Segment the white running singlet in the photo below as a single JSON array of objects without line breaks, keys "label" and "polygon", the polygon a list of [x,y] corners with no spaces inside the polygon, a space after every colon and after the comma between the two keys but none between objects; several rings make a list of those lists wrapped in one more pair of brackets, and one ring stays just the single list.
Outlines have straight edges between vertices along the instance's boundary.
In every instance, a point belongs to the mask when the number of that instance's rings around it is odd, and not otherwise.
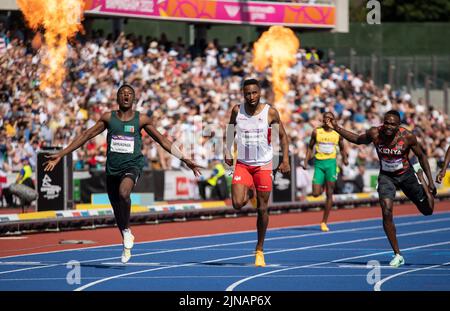
[{"label": "white running singlet", "polygon": [[242,104],[236,118],[237,161],[250,166],[263,166],[272,161],[273,155],[273,150],[271,142],[271,130],[268,121],[270,107],[267,103],[262,111],[258,115],[251,116],[246,113],[244,104]]}]

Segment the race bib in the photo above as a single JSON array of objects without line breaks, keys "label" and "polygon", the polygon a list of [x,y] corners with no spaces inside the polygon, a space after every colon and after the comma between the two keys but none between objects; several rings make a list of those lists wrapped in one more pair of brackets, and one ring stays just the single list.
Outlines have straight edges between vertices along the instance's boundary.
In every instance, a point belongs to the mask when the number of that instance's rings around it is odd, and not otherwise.
[{"label": "race bib", "polygon": [[243,145],[250,146],[255,146],[259,145],[261,141],[262,131],[257,130],[255,131],[250,131],[244,132],[242,133],[242,137]]},{"label": "race bib", "polygon": [[383,160],[381,161],[382,165],[382,171],[393,172],[397,171],[404,168],[403,167],[402,159],[397,159],[399,160],[391,161],[387,161]]},{"label": "race bib", "polygon": [[318,149],[320,153],[328,154],[332,154],[335,150],[335,146],[334,144],[324,143],[319,143],[318,148]]},{"label": "race bib", "polygon": [[111,152],[124,153],[130,153],[130,154],[134,153],[134,137],[131,136],[113,135],[112,134],[110,146],[110,150]]}]

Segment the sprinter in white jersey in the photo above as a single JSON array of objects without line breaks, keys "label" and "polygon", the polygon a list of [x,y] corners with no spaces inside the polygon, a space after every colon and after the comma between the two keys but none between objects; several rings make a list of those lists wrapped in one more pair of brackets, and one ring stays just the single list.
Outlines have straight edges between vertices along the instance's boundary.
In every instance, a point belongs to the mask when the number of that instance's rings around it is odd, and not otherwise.
[{"label": "sprinter in white jersey", "polygon": [[246,104],[237,105],[233,107],[226,134],[225,155],[225,161],[229,166],[233,166],[233,158],[230,152],[236,133],[237,157],[232,184],[232,201],[234,209],[239,209],[246,205],[250,198],[248,192],[253,186],[256,190],[257,202],[257,224],[258,240],[255,253],[255,266],[265,266],[263,246],[269,218],[268,213],[268,203],[272,187],[272,163],[273,153],[271,141],[271,129],[279,131],[280,144],[282,151],[283,159],[277,170],[287,174],[290,170],[288,151],[288,139],[277,110],[269,105],[260,103],[260,86],[258,81],[254,79],[246,79],[243,84],[243,92]]}]

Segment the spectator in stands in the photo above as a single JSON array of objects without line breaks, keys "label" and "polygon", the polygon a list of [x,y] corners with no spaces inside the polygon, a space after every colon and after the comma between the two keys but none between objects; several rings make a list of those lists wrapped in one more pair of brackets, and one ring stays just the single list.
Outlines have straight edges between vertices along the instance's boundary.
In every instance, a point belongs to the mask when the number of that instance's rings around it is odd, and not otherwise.
[{"label": "spectator in stands", "polygon": [[[233,45],[224,48],[213,42],[208,45],[197,40],[193,46],[184,47],[182,41],[170,42],[167,37],[142,39],[122,33],[115,38],[102,36],[96,32],[92,37],[84,36],[82,40],[70,43],[67,62],[68,74],[62,88],[62,100],[56,100],[39,91],[42,51],[30,49],[32,34],[26,34],[24,42],[18,37],[27,32],[22,29],[10,29],[3,25],[0,35],[5,39],[6,48],[0,55],[0,160],[5,171],[21,170],[20,160],[22,156],[35,157],[29,153],[35,136],[47,146],[58,144],[62,146],[94,124],[103,112],[114,109],[115,87],[124,82],[134,85],[136,90],[136,108],[142,113],[150,114],[158,128],[166,135],[170,135],[179,140],[185,139],[185,134],[197,130],[196,123],[217,121],[219,125],[229,119],[229,108],[243,100],[240,90],[240,84],[245,76],[261,77],[264,98],[271,99],[271,84],[263,78],[268,72],[257,73],[251,65],[252,56],[250,46],[238,37]],[[372,79],[359,73],[355,73],[332,60],[324,60],[316,48],[302,48],[297,51],[297,62],[289,72],[289,79],[293,109],[292,122],[286,125],[287,134],[291,137],[291,150],[304,157],[308,137],[318,121],[318,115],[328,110],[339,116],[345,128],[362,132],[370,127],[381,124],[380,116],[394,107],[400,111],[405,125],[421,129],[421,143],[426,146],[426,155],[439,157],[439,147],[444,139],[450,144],[450,132],[447,128],[448,117],[437,109],[426,107],[422,98],[418,103],[408,93],[395,91],[389,84],[378,88]],[[101,135],[82,149],[78,158],[74,157],[77,168],[88,167],[87,162],[93,167],[103,166],[102,146],[107,138]],[[157,146],[146,144],[145,156],[149,169],[176,169],[180,166],[168,156]],[[352,170],[364,160],[366,167],[378,168],[378,163],[373,147],[346,145]],[[194,121],[194,116],[205,116],[199,121]],[[213,157],[205,153],[202,158]],[[203,146],[198,151],[204,152]]]},{"label": "spectator in stands", "polygon": [[442,167],[442,166],[444,163],[445,156],[448,144],[446,140],[447,139],[444,139],[440,140],[439,144],[434,151],[433,156],[436,158],[438,167]]},{"label": "spectator in stands", "polygon": [[4,23],[0,22],[0,55],[6,53],[7,48],[10,40],[9,41],[9,36],[7,35],[7,31],[5,31]]},{"label": "spectator in stands", "polygon": [[35,185],[33,179],[33,171],[31,165],[30,165],[28,157],[25,157],[21,159],[22,165],[22,167],[16,179],[16,183],[25,185],[33,189],[35,189]]},{"label": "spectator in stands", "polygon": [[[24,185],[33,189],[35,189],[35,185],[33,179],[33,171],[31,166],[27,157],[24,157],[21,159],[22,167],[16,178],[15,183]],[[0,202],[3,207],[3,198],[5,198],[6,206],[11,207],[16,207],[17,205],[13,195],[6,180],[6,175],[3,171],[1,166],[0,168]],[[30,202],[26,202],[21,199],[21,203],[23,210],[27,206],[29,206]]]},{"label": "spectator in stands", "polygon": [[357,193],[363,193],[364,191],[364,181],[365,165],[359,165],[358,168],[358,172],[354,180],[354,192]]},{"label": "spectator in stands", "polygon": [[311,48],[306,54],[305,59],[307,63],[307,66],[312,66],[310,65],[318,64],[320,61],[319,56],[317,52],[316,48]]},{"label": "spectator in stands", "polygon": [[[4,171],[2,166],[0,163],[0,204],[3,208],[5,206],[4,204],[4,200],[5,196],[4,189],[6,188],[7,184],[7,175],[5,171]],[[12,203],[7,201],[6,200],[6,204],[10,203]]]},{"label": "spectator in stands", "polygon": [[203,200],[206,200],[206,187],[211,187],[211,192],[210,199],[215,199],[224,200],[229,197],[228,190],[228,186],[226,176],[226,171],[221,161],[216,159],[213,162],[213,170],[211,176],[207,180],[201,179],[198,181],[199,191],[200,195]]}]

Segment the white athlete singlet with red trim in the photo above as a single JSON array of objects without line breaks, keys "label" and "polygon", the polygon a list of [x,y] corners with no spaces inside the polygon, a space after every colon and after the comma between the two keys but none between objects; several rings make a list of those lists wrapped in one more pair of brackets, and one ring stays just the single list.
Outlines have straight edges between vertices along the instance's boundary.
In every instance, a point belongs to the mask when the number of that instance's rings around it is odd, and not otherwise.
[{"label": "white athlete singlet with red trim", "polygon": [[273,157],[273,149],[271,143],[271,130],[268,121],[270,106],[266,104],[262,111],[258,114],[252,116],[246,113],[244,104],[242,104],[238,113],[236,121],[237,161],[250,166],[263,166],[271,162]]}]

